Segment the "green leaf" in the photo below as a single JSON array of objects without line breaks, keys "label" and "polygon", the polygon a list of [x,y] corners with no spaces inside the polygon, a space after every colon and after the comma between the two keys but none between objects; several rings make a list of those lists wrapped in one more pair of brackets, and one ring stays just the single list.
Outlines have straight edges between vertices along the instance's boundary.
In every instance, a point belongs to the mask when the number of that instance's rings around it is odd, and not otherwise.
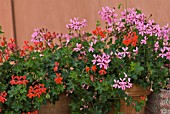
[{"label": "green leaf", "polygon": [[5,114],[14,114],[13,111],[5,111]]},{"label": "green leaf", "polygon": [[132,79],[136,80],[138,79],[138,76],[135,74],[134,74],[130,76],[132,77],[130,78],[134,78]]},{"label": "green leaf", "polygon": [[141,66],[139,62],[131,62],[130,67],[132,68],[130,69],[134,74],[138,74],[141,75],[141,73],[144,69],[143,66]]},{"label": "green leaf", "polygon": [[0,31],[0,34],[3,34],[5,32]]},{"label": "green leaf", "polygon": [[17,102],[13,102],[12,104],[12,108],[17,112],[24,107],[23,106],[21,103]]},{"label": "green leaf", "polygon": [[3,32],[2,31],[2,27],[0,25],[0,34],[5,33]]},{"label": "green leaf", "polygon": [[136,9],[137,14],[142,14],[142,11],[138,9]]},{"label": "green leaf", "polygon": [[120,7],[123,6],[123,4],[119,4],[118,7],[118,9],[122,8]]},{"label": "green leaf", "polygon": [[86,33],[87,37],[92,36],[92,34],[90,33]]},{"label": "green leaf", "polygon": [[112,44],[112,38],[110,38],[109,42],[106,44],[108,45]]},{"label": "green leaf", "polygon": [[96,86],[95,89],[97,91],[101,94],[104,90],[104,88],[102,87],[100,82],[97,82],[95,86]]},{"label": "green leaf", "polygon": [[124,22],[127,20],[123,19],[120,21]]},{"label": "green leaf", "polygon": [[96,23],[96,26],[100,26],[101,25],[99,19]]},{"label": "green leaf", "polygon": [[50,94],[48,92],[46,95],[47,100],[48,99],[50,99]]}]

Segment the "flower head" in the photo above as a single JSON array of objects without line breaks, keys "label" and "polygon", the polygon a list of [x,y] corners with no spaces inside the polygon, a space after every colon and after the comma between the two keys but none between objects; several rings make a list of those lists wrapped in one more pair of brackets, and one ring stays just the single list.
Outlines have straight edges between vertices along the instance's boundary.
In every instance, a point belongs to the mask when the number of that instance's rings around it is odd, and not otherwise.
[{"label": "flower head", "polygon": [[71,23],[66,25],[66,26],[68,29],[72,29],[76,31],[79,30],[87,25],[87,21],[84,19],[81,21],[80,22],[78,16],[77,18],[71,19],[70,20]]},{"label": "flower head", "polygon": [[3,103],[8,100],[6,98],[7,94],[6,92],[1,92],[0,95],[0,102]]},{"label": "flower head", "polygon": [[111,8],[107,6],[106,7],[102,7],[102,11],[97,12],[100,14],[100,15],[102,19],[103,20],[104,20],[110,25],[111,25],[116,22],[117,13],[116,15],[115,10],[115,8]]},{"label": "flower head", "polygon": [[132,83],[130,83],[131,79],[129,78],[128,77],[126,73],[124,71],[124,78],[119,78],[119,80],[115,80],[114,78],[114,83],[116,84],[113,84],[114,89],[115,88],[119,88],[123,90],[125,90],[127,88],[131,88],[132,87]]},{"label": "flower head", "polygon": [[75,51],[77,52],[84,48],[82,45],[82,44],[77,43],[76,45],[77,47],[72,50]]},{"label": "flower head", "polygon": [[99,65],[101,69],[102,68],[107,69],[109,65],[109,63],[111,60],[110,59],[110,55],[109,55],[105,53],[103,53],[102,56],[98,55],[97,56],[95,55],[92,56],[96,59],[92,60],[93,64],[96,64],[97,62],[98,67]]},{"label": "flower head", "polygon": [[30,98],[36,97],[40,98],[40,96],[44,93],[45,95],[46,91],[46,87],[45,89],[44,84],[38,84],[34,86],[30,86],[29,89],[27,96]]},{"label": "flower head", "polygon": [[18,85],[22,84],[26,85],[28,83],[28,79],[27,81],[26,76],[12,76],[12,80],[10,82],[11,85]]}]

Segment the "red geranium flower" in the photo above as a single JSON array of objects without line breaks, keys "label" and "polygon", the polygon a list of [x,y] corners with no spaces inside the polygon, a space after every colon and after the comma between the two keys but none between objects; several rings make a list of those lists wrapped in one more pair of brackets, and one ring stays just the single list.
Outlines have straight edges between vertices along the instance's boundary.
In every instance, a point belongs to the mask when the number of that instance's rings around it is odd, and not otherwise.
[{"label": "red geranium flower", "polygon": [[62,79],[62,77],[58,77],[54,79],[57,84],[62,84],[63,77]]},{"label": "red geranium flower", "polygon": [[104,69],[102,69],[97,72],[101,75],[103,75],[107,74],[106,70]]},{"label": "red geranium flower", "polygon": [[97,68],[96,69],[96,65],[93,65],[91,69],[92,69],[92,71],[96,72]]},{"label": "red geranium flower", "polygon": [[133,33],[128,33],[127,37],[125,34],[123,42],[123,45],[124,43],[127,47],[130,43],[132,46],[136,46],[136,44],[138,40],[138,35],[137,37],[136,32],[131,32]]},{"label": "red geranium flower", "polygon": [[1,94],[0,92],[0,102],[3,103],[6,101],[8,100],[5,98],[7,95],[7,93],[6,92],[2,92]]},{"label": "red geranium flower", "polygon": [[46,93],[46,87],[45,89],[44,84],[39,84],[37,85],[33,86],[35,87],[30,86],[29,89],[27,96],[30,98],[36,97],[37,95],[38,99],[43,93]]},{"label": "red geranium flower", "polygon": [[86,67],[86,72],[89,72],[90,68],[88,67]]}]

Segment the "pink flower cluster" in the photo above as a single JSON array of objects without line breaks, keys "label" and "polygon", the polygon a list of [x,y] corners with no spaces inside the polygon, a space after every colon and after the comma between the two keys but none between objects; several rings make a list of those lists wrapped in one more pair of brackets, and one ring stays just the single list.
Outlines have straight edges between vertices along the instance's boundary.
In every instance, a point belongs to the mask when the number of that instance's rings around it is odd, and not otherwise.
[{"label": "pink flower cluster", "polygon": [[126,23],[133,25],[144,24],[145,20],[145,18],[146,18],[144,14],[137,13],[136,10],[137,9],[131,8],[133,9],[129,8],[127,10],[125,9],[123,13],[122,11],[122,15],[121,20],[125,20],[125,24]]},{"label": "pink flower cluster", "polygon": [[128,8],[130,9],[125,10],[127,9],[123,10],[125,11],[121,13],[122,15],[120,19],[116,22],[116,30],[119,32],[125,31],[126,29],[125,24],[127,23],[131,25],[135,25],[138,26],[142,24],[144,24],[145,20],[144,22],[145,18],[145,15],[143,14],[137,14],[136,10],[134,8],[132,9]]},{"label": "pink flower cluster", "polygon": [[168,41],[169,40],[170,32],[170,27],[167,25],[169,24],[166,25],[161,28],[161,32],[160,33],[161,37],[163,37],[165,41]]},{"label": "pink flower cluster", "polygon": [[109,62],[111,61],[110,57],[111,56],[105,53],[103,53],[102,56],[98,55],[93,54],[95,55],[92,56],[96,59],[92,60],[93,64],[96,64],[97,63],[98,67],[99,65],[101,69],[102,68],[107,69],[109,66]]},{"label": "pink flower cluster", "polygon": [[119,80],[114,79],[114,83],[116,84],[113,84],[114,89],[115,88],[119,88],[123,90],[125,90],[127,88],[131,88],[132,87],[132,83],[130,83],[130,81],[131,79],[127,77],[127,75],[125,72],[124,75],[125,76],[122,80],[122,78],[119,78]]},{"label": "pink flower cluster", "polygon": [[146,44],[148,39],[145,35],[144,38],[145,39],[142,39],[140,43],[142,44]]},{"label": "pink flower cluster", "polygon": [[87,25],[87,21],[84,19],[81,21],[77,21],[80,19],[78,18],[73,18],[75,19],[70,19],[71,24],[68,24],[65,26],[69,29],[73,29],[77,31],[78,30],[79,30]]},{"label": "pink flower cluster", "polygon": [[162,39],[162,38],[166,40],[166,41],[169,40],[170,31],[170,27],[169,29],[168,25],[163,26],[162,28],[157,24],[153,21],[155,20],[149,20],[148,22],[144,21],[146,20],[146,16],[143,13],[139,14],[141,13],[137,13],[136,9],[132,8],[134,9],[130,9],[129,7],[129,9],[124,11],[123,13],[122,11],[122,18],[119,20],[122,21],[122,19],[127,20],[123,23],[129,23],[127,24],[135,25],[137,30],[138,30],[140,35],[144,36],[145,35],[154,36],[152,35],[158,36],[158,39]]},{"label": "pink flower cluster", "polygon": [[94,52],[95,49],[91,46],[93,46],[93,42],[92,42],[89,44],[90,46],[88,51],[90,52]]},{"label": "pink flower cluster", "polygon": [[72,50],[75,51],[77,52],[84,48],[82,45],[82,44],[77,43],[76,46],[77,47]]},{"label": "pink flower cluster", "polygon": [[159,42],[157,41],[154,46],[154,49],[157,53],[159,50],[159,57],[163,58],[166,57],[166,59],[170,60],[170,48],[167,41],[165,39],[163,43],[163,48],[161,48]]},{"label": "pink flower cluster", "polygon": [[130,54],[137,55],[138,53],[138,48],[137,46],[134,50],[133,48],[133,53],[128,52],[128,47],[122,47],[123,52],[122,50],[121,52],[117,50],[115,53],[116,57],[120,59],[124,58],[125,57],[130,57],[132,55]]},{"label": "pink flower cluster", "polygon": [[112,24],[116,22],[117,13],[116,15],[115,10],[114,8],[109,8],[107,5],[106,7],[102,7],[102,11],[99,11],[98,14],[100,14],[101,18],[107,22],[109,26],[110,25],[114,25]]},{"label": "pink flower cluster", "polygon": [[161,53],[160,52],[159,57],[163,58],[166,57],[166,59],[170,60],[170,47],[164,47],[160,49]]},{"label": "pink flower cluster", "polygon": [[66,46],[68,44],[73,37],[74,36],[72,36],[68,34],[64,34],[60,33],[62,34],[57,33],[56,38],[63,40],[67,41],[66,42]]},{"label": "pink flower cluster", "polygon": [[[135,27],[138,31],[139,35],[143,36],[145,38],[141,39],[140,44],[147,44],[147,41],[152,39],[149,39],[149,36],[157,36],[157,42],[155,42],[154,51],[160,53],[159,56],[160,57],[166,57],[166,59],[170,60],[170,51],[169,47],[167,47],[170,34],[170,28],[166,25],[162,27],[161,27],[153,21],[155,20],[150,20],[146,21],[146,16],[138,10],[133,8],[125,9],[121,14],[123,15],[119,18],[121,19],[116,19],[117,14],[115,14],[115,9],[113,8],[109,8],[108,6],[101,9],[103,10],[98,12],[101,16],[101,18],[107,22],[109,26],[108,25],[108,30],[113,32],[118,33],[125,31],[127,29],[125,25],[128,24],[132,26],[130,27]],[[122,48],[124,52],[120,52],[117,50],[118,51],[114,54],[120,59],[130,54],[131,53],[127,52],[127,48]],[[158,44],[160,43],[159,40],[163,40],[163,48],[162,46],[161,48],[162,44]],[[135,49],[137,50],[132,51],[136,54],[138,53],[138,48]],[[115,28],[117,29],[113,29],[113,27]],[[129,29],[133,29],[135,28],[131,28]],[[167,45],[164,45],[165,44]]]},{"label": "pink flower cluster", "polygon": [[110,30],[112,30],[112,25],[114,22],[116,26],[116,30],[119,32],[123,32],[122,31],[126,30],[125,25],[125,23],[132,25],[135,25],[137,30],[138,30],[140,35],[145,36],[143,35],[148,35],[152,36],[153,35],[158,36],[161,40],[163,37],[166,41],[169,40],[170,30],[170,29],[167,25],[161,28],[158,24],[154,23],[154,20],[149,20],[148,22],[144,21],[146,20],[146,16],[142,13],[139,13],[135,10],[137,9],[131,8],[133,9],[130,8],[126,10],[126,8],[122,13],[122,15],[120,19],[116,19],[117,15],[116,13],[115,15],[115,9],[113,8],[109,8],[107,5],[106,7],[102,7],[102,11],[99,11],[99,15],[100,14],[102,19],[106,21],[109,25],[110,27],[107,28]]},{"label": "pink flower cluster", "polygon": [[31,42],[40,42],[44,40],[45,40],[44,35],[45,33],[42,32],[41,29],[37,28],[35,28],[33,34],[30,36],[32,37]]},{"label": "pink flower cluster", "polygon": [[116,57],[120,59],[121,59],[129,55],[131,53],[127,51],[128,49],[128,47],[125,47],[127,48],[122,47],[123,52],[119,52],[117,49],[117,52],[115,52]]}]

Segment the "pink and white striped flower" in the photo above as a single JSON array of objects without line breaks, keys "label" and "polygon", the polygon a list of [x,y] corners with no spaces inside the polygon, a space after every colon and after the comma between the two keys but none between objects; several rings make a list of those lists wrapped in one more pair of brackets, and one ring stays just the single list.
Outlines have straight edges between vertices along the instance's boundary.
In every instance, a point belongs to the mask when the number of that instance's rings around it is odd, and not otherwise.
[{"label": "pink and white striped flower", "polygon": [[90,52],[94,52],[94,48],[91,46],[93,46],[93,42],[91,42],[90,45],[90,47],[88,51]]},{"label": "pink and white striped flower", "polygon": [[133,52],[136,54],[138,54],[138,47],[135,48],[137,49],[133,49]]},{"label": "pink and white striped flower", "polygon": [[144,39],[141,40],[141,44],[146,44],[147,43],[147,39],[149,39],[145,36],[144,35]]},{"label": "pink and white striped flower", "polygon": [[96,59],[92,60],[93,64],[98,64],[96,65],[100,66],[100,68],[102,68],[107,69],[109,66],[109,62],[111,61],[110,57],[111,56],[105,53],[103,53],[102,56],[98,55],[93,54],[95,55],[92,56]]},{"label": "pink and white striped flower", "polygon": [[159,48],[159,42],[157,41],[154,46],[154,51],[155,49],[156,53]]},{"label": "pink and white striped flower", "polygon": [[115,80],[114,78],[114,80],[115,85],[114,83],[112,87],[124,90],[127,88],[131,88],[132,87],[132,83],[130,83],[131,79],[127,77],[127,75],[125,72],[124,75],[126,77],[122,78],[119,78],[119,80]]},{"label": "pink and white striped flower", "polygon": [[77,18],[71,19],[70,20],[71,24],[67,24],[66,27],[69,29],[73,29],[77,31],[78,30],[79,30],[87,25],[87,21],[84,19],[81,21],[80,22],[78,16]]},{"label": "pink and white striped flower", "polygon": [[76,45],[77,47],[72,50],[75,51],[77,52],[84,48],[82,45],[82,44],[77,43]]}]

